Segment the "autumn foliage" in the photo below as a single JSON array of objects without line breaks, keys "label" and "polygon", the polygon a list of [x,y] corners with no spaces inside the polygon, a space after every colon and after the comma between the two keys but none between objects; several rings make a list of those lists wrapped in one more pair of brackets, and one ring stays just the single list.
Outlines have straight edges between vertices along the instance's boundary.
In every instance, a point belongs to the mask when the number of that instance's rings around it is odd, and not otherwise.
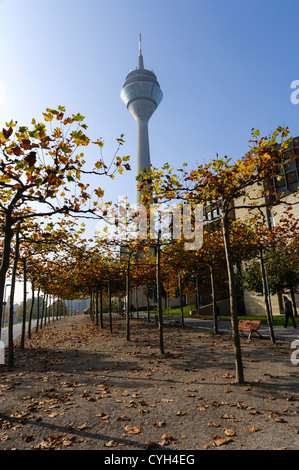
[{"label": "autumn foliage", "polygon": [[[185,164],[175,171],[167,162],[162,168],[151,168],[137,177],[143,205],[148,208],[151,203],[178,201],[193,207],[201,203],[207,213],[217,209],[218,217],[209,222],[204,220],[202,247],[186,254],[182,240],[165,240],[161,234],[154,240],[149,237],[134,240],[109,237],[104,233],[86,240],[81,217],[106,218],[107,211],[100,211],[104,190],[100,187],[91,187],[89,175],[114,178],[115,174],[130,170],[129,157],[114,155],[110,163],[104,162],[102,151],[104,143],[101,139],[92,140],[87,135],[87,127],[81,114],[67,116],[64,106],[57,109],[48,109],[43,113],[44,123],[33,119],[30,127],[20,126],[14,121],[8,122],[0,134],[0,214],[2,229],[0,280],[0,295],[3,299],[6,275],[13,273],[15,277],[26,276],[32,283],[32,289],[51,301],[53,317],[59,318],[59,306],[69,299],[90,299],[89,314],[95,325],[104,328],[103,315],[103,298],[107,299],[110,333],[114,333],[112,309],[122,313],[126,310],[126,339],[130,341],[130,321],[132,296],[139,288],[148,294],[150,289],[156,294],[160,353],[164,355],[162,304],[162,293],[181,299],[183,294],[195,294],[195,277],[202,292],[209,292],[213,307],[214,333],[218,334],[217,311],[217,299],[227,289],[229,297],[237,382],[244,383],[242,356],[238,327],[237,284],[241,266],[253,259],[258,259],[262,266],[265,253],[284,253],[285,258],[298,250],[298,235],[286,241],[286,233],[298,234],[297,223],[287,214],[274,231],[265,225],[265,215],[270,208],[283,203],[269,182],[279,175],[281,170],[296,155],[286,157],[284,150],[288,144],[288,129],[280,127],[269,137],[260,137],[259,132],[253,130],[249,153],[234,162],[227,157],[215,159],[191,169]],[[82,151],[88,146],[93,146],[96,157],[88,164]],[[245,208],[248,213],[248,220],[239,220],[237,213]],[[52,316],[48,314],[40,312],[40,325]],[[289,267],[280,260],[281,269],[290,277]],[[298,268],[295,260],[292,272],[297,283]],[[124,142],[122,134],[117,141],[118,149]],[[274,343],[273,329],[268,315],[271,337]],[[284,281],[284,287],[293,289],[296,283],[291,285]],[[263,288],[265,295],[265,281],[262,274]],[[184,327],[183,312],[180,320]],[[116,299],[121,299],[116,309]],[[27,316],[24,310],[23,323]]]}]

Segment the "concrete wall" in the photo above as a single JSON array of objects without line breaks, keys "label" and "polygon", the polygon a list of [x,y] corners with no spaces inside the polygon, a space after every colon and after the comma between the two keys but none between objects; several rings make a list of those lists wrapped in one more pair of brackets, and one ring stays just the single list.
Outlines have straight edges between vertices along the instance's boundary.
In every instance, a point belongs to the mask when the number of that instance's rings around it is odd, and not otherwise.
[{"label": "concrete wall", "polygon": [[[264,299],[264,295],[258,295],[254,292],[244,291],[244,300],[246,307],[246,315],[251,316],[266,315],[266,308]],[[270,296],[273,316],[278,315],[284,315],[284,309],[282,297],[283,296],[275,295]],[[295,298],[297,310],[297,313],[299,313],[299,294],[295,294]],[[287,293],[289,299],[291,299],[291,294]]]},{"label": "concrete wall", "polygon": [[[258,295],[254,292],[246,291],[244,293],[244,301],[246,309],[246,314],[249,316],[255,316],[266,315],[266,308],[264,299],[264,295]],[[271,296],[271,300],[272,310],[273,315],[279,315],[280,313],[279,304],[279,300],[277,295]]]},{"label": "concrete wall", "polygon": [[[291,207],[291,213],[293,214],[294,218],[299,218],[299,197],[298,192],[297,194],[293,194],[286,197],[282,199],[283,202],[278,206],[273,208],[273,212],[276,225],[277,224],[279,223],[279,220],[288,207]],[[297,203],[296,205],[290,206],[292,205],[287,203]]]}]

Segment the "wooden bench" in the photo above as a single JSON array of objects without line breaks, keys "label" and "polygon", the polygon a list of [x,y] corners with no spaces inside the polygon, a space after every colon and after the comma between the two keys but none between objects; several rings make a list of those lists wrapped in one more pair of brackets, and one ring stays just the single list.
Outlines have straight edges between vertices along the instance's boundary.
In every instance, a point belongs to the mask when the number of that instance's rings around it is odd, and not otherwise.
[{"label": "wooden bench", "polygon": [[255,333],[257,333],[262,339],[262,337],[258,330],[259,330],[261,322],[260,320],[239,320],[238,326],[238,330],[245,336],[244,331],[249,332],[248,339],[250,340],[252,334]]}]

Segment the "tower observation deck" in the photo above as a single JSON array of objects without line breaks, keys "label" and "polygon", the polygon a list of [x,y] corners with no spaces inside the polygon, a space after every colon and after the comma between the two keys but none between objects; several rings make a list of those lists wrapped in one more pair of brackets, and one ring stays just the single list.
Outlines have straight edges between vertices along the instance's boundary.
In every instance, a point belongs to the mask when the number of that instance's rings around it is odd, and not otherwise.
[{"label": "tower observation deck", "polygon": [[149,137],[148,132],[148,121],[162,100],[163,94],[155,74],[151,71],[144,69],[143,58],[141,50],[141,35],[139,35],[139,46],[138,67],[127,75],[123,88],[120,95],[122,100],[137,122],[137,176],[144,169],[148,168],[150,164]]}]

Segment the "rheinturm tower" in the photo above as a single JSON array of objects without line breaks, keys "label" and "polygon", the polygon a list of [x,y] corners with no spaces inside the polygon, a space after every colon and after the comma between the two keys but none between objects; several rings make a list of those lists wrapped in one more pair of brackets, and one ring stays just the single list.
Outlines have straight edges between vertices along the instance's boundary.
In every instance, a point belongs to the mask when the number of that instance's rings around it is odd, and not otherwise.
[{"label": "rheinturm tower", "polygon": [[137,176],[144,169],[148,168],[150,164],[150,155],[149,144],[148,123],[150,118],[162,100],[163,94],[155,74],[151,71],[144,68],[143,57],[141,49],[141,35],[139,35],[139,47],[138,66],[135,70],[130,72],[127,76],[120,95],[122,100],[137,122]]}]

